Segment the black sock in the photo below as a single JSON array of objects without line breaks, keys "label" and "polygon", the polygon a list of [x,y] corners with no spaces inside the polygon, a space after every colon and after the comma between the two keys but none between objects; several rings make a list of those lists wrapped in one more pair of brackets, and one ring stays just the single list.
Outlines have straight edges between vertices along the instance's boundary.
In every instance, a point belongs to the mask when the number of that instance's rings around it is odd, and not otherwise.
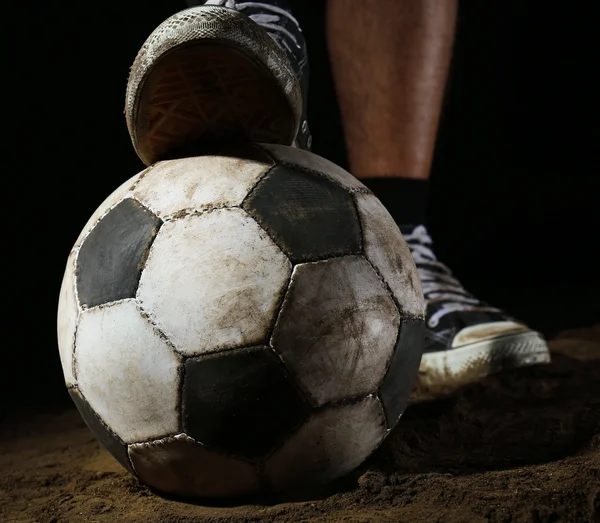
[{"label": "black sock", "polygon": [[429,180],[392,177],[381,177],[379,178],[364,178],[359,180],[370,189],[386,208],[403,232],[408,229],[412,229],[413,226],[426,224],[426,212]]}]

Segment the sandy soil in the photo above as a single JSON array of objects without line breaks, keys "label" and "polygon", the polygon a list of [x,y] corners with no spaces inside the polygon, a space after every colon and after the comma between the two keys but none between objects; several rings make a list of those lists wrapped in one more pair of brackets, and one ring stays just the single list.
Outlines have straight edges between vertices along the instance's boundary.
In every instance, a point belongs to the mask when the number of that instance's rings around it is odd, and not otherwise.
[{"label": "sandy soil", "polygon": [[552,341],[553,363],[544,367],[524,369],[488,378],[446,399],[411,406],[384,445],[358,471],[324,491],[305,493],[292,499],[244,500],[226,507],[163,498],[135,481],[93,438],[74,408],[55,412],[29,413],[3,420],[0,432],[0,521],[48,523],[73,522],[189,523],[194,522],[488,522],[505,523],[600,522],[600,325],[589,329],[564,333]]}]

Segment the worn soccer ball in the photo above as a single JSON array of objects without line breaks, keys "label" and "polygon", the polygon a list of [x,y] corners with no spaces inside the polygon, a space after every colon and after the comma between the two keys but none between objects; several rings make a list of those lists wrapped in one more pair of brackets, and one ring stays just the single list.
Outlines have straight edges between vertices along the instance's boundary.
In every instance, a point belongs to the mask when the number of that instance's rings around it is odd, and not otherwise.
[{"label": "worn soccer ball", "polygon": [[290,147],[271,145],[247,145],[228,152],[159,162],[128,180],[103,203],[87,223],[69,255],[60,294],[57,325],[60,356],[69,393],[90,430],[114,457],[143,483],[170,495],[229,496],[293,489],[328,482],[357,468],[381,443],[405,410],[421,359],[424,301],[415,265],[398,228],[379,200],[353,176],[320,156]]}]

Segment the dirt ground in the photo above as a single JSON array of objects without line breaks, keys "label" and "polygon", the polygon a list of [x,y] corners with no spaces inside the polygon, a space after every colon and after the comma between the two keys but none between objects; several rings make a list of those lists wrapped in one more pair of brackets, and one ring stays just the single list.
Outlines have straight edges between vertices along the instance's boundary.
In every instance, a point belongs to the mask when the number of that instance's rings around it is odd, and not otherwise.
[{"label": "dirt ground", "polygon": [[93,438],[74,408],[62,411],[29,414],[3,420],[0,433],[0,521],[15,523],[107,522],[148,523],[235,522],[456,522],[535,523],[600,521],[600,326],[564,333],[552,340],[553,362],[548,366],[524,369],[492,377],[449,398],[411,406],[383,446],[360,469],[326,490],[298,495],[293,499],[245,500],[227,507],[164,499],[130,477]]}]

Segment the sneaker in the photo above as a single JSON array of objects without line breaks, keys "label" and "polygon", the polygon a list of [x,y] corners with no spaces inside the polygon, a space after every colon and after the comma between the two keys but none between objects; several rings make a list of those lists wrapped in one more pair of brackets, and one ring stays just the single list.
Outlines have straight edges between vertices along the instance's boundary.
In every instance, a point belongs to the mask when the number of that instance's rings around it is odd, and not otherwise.
[{"label": "sneaker", "polygon": [[174,152],[191,144],[236,139],[296,146],[309,149],[311,140],[305,116],[308,68],[305,40],[296,19],[275,0],[260,2],[247,2],[236,0],[206,0],[173,15],[155,29],[140,49],[131,68],[127,86],[125,112],[127,125],[136,153],[146,165],[171,157]]},{"label": "sneaker", "polygon": [[423,356],[421,362],[415,390],[415,401],[439,396],[499,371],[550,362],[550,354],[546,343],[542,336],[500,310],[481,301],[467,291],[444,264],[438,261],[432,250],[432,241],[423,225],[401,230],[418,269],[427,306]]}]

